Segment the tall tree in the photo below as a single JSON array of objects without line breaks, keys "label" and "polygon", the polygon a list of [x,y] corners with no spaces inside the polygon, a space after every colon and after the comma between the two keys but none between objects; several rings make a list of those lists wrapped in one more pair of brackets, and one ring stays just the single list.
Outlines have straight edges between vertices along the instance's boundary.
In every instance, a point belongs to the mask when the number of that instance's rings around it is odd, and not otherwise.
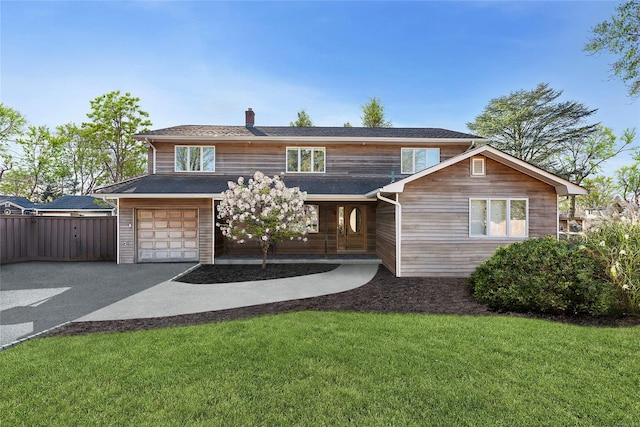
[{"label": "tall tree", "polygon": [[[616,137],[611,129],[600,125],[595,132],[594,132],[585,139],[577,139],[567,141],[557,159],[557,168],[556,173],[580,186],[586,178],[600,171],[604,162],[616,156],[623,151],[628,150],[635,138],[635,130],[626,129],[618,144]],[[576,197],[571,195],[570,212],[570,216],[575,216],[576,204]]]},{"label": "tall tree", "polygon": [[384,107],[381,103],[381,100],[378,98],[372,97],[374,98],[369,98],[367,103],[361,106],[363,114],[361,117],[363,127],[392,127],[392,122],[388,120],[385,120]]},{"label": "tall tree", "polygon": [[616,187],[613,177],[603,175],[599,175],[592,178],[585,178],[581,185],[589,191],[588,195],[580,196],[580,205],[585,208],[589,209],[596,208],[605,208],[611,205],[615,201]]},{"label": "tall tree", "polygon": [[618,6],[615,10],[617,14],[611,17],[611,21],[604,21],[591,29],[592,36],[583,49],[592,54],[608,52],[619,58],[611,66],[614,75],[619,78],[627,85],[629,95],[633,97],[640,97],[640,0],[631,0]]},{"label": "tall tree", "polygon": [[145,169],[147,149],[144,144],[131,138],[134,134],[147,131],[152,122],[148,120],[149,114],[141,109],[139,105],[139,98],[134,97],[128,92],[122,96],[118,90],[98,97],[91,101],[91,112],[86,115],[91,121],[82,124],[83,133],[88,140],[100,148],[103,155],[101,160],[108,172],[109,181],[114,183],[143,173]]},{"label": "tall tree", "polygon": [[13,187],[20,190],[12,194],[21,195],[31,200],[46,201],[42,196],[47,190],[51,193],[59,194],[60,190],[57,181],[61,161],[61,146],[46,126],[29,126],[24,134],[16,140],[22,151],[22,155],[15,169],[7,173],[7,181],[14,181]]},{"label": "tall tree", "polygon": [[15,139],[21,135],[26,124],[26,119],[17,111],[9,107],[2,103],[0,103],[0,181],[2,178],[4,173],[13,167],[13,157],[11,154],[10,144],[15,142]]},{"label": "tall tree", "polygon": [[72,194],[80,194],[84,195],[92,192],[96,186],[102,183],[106,183],[107,177],[107,171],[100,152],[100,146],[86,137],[80,128],[74,122],[56,127],[56,137],[63,149],[62,154],[63,165],[61,181],[64,183],[65,193]]},{"label": "tall tree", "polygon": [[640,156],[638,156],[635,163],[630,166],[626,166],[621,168],[616,171],[616,181],[621,193],[621,196],[628,202],[633,203],[637,206],[640,206]]},{"label": "tall tree", "polygon": [[547,83],[542,83],[532,90],[519,90],[498,98],[492,99],[475,121],[467,124],[468,128],[475,133],[491,140],[492,146],[544,169],[553,170],[556,165],[557,158],[571,141],[585,140],[598,129],[598,124],[584,124],[597,110],[588,108],[583,104],[573,101],[558,102],[557,99],[562,95],[562,91],[557,91],[549,87]]},{"label": "tall tree", "polygon": [[311,119],[304,109],[300,110],[297,114],[298,119],[294,122],[290,122],[290,126],[293,127],[309,127],[313,126],[312,120]]}]

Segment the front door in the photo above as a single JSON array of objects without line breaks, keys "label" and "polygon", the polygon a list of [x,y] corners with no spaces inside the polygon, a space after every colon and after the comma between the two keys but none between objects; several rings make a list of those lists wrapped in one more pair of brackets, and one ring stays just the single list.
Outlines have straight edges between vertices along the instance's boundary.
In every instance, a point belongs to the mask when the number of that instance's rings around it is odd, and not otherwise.
[{"label": "front door", "polygon": [[338,225],[337,230],[337,251],[366,251],[366,206],[360,205],[339,205],[337,211],[338,216],[337,221]]}]

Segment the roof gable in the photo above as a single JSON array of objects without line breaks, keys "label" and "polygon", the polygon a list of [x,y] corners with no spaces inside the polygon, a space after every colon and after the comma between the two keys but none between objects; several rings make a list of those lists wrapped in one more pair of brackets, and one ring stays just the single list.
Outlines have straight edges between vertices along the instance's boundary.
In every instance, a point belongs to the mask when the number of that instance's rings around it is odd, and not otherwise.
[{"label": "roof gable", "polygon": [[32,202],[25,197],[17,196],[8,196],[0,195],[0,204],[9,203],[18,208],[25,209],[33,209],[39,206],[38,204]]},{"label": "roof gable", "polygon": [[564,179],[510,155],[488,145],[484,145],[448,159],[440,163],[396,182],[387,185],[382,188],[382,192],[389,193],[402,193],[406,184],[465,160],[475,156],[482,155],[505,165],[550,185],[554,187],[558,195],[581,195],[588,194],[587,190]]}]

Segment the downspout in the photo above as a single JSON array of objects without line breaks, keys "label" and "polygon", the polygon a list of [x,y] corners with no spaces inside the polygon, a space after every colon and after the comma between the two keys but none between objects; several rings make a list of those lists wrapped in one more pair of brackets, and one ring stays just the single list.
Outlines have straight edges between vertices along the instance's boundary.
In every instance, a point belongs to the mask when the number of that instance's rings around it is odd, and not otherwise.
[{"label": "downspout", "polygon": [[117,224],[116,228],[117,232],[116,237],[116,264],[120,264],[120,236],[121,232],[120,215],[120,198],[116,198],[116,222]]},{"label": "downspout", "polygon": [[[382,201],[389,203],[395,206],[396,220],[395,222],[396,228],[396,276],[401,277],[401,248],[402,212],[402,207],[400,203],[396,200],[393,200],[382,196],[380,192],[377,193],[377,198]],[[396,194],[396,199],[398,198],[397,192]]]},{"label": "downspout", "polygon": [[215,262],[216,238],[215,240],[216,232],[216,218],[215,199],[213,198],[211,199],[212,205],[212,231],[213,229],[212,236],[212,253],[211,264],[214,264]]},{"label": "downspout", "polygon": [[145,137],[145,142],[151,147],[153,152],[152,156],[152,160],[153,164],[151,173],[154,174],[156,174],[156,156],[157,150],[155,146],[146,138]]}]

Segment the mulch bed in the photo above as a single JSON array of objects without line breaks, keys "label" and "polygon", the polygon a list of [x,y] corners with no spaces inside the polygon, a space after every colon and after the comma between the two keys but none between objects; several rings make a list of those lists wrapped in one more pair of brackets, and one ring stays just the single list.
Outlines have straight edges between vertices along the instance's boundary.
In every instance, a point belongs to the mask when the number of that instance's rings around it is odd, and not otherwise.
[{"label": "mulch bed", "polygon": [[[385,268],[381,266],[373,279],[364,286],[345,292],[317,297],[224,310],[156,318],[109,321],[72,323],[52,331],[47,335],[78,335],[92,333],[145,330],[159,328],[199,324],[249,318],[264,315],[306,310],[393,313],[425,313],[481,316],[496,315],[535,318],[584,326],[615,327],[640,325],[640,317],[615,317],[559,316],[513,313],[498,313],[490,311],[487,307],[475,301],[469,288],[463,278],[396,278]],[[200,280],[194,283],[213,283],[217,280],[232,277],[232,270],[239,274],[248,274],[248,266],[202,266],[204,271],[195,270],[177,279],[182,282],[189,280]],[[311,269],[313,264],[272,264],[267,266],[267,270],[273,270],[268,274],[278,274],[280,278],[298,274],[304,271],[320,271]],[[314,265],[325,272],[337,266],[324,266]],[[242,276],[243,280],[259,280],[259,276]],[[234,276],[237,282],[239,276]]]}]

